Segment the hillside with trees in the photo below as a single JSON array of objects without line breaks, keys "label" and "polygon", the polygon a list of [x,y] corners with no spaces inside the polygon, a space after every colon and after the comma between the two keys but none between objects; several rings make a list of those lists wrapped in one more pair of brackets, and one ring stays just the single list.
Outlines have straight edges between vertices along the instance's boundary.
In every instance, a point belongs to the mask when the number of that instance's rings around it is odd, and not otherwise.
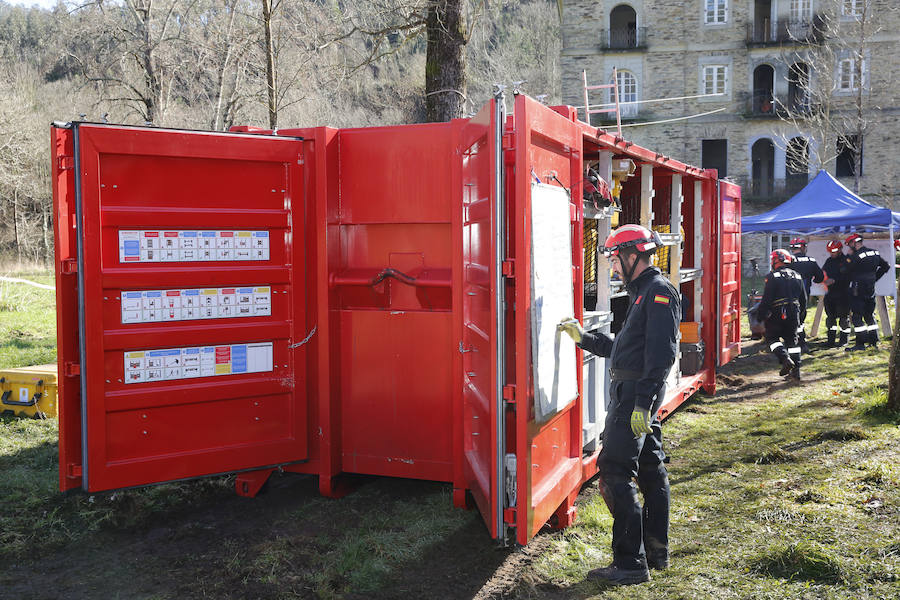
[{"label": "hillside with trees", "polygon": [[346,127],[423,122],[473,114],[489,97],[493,84],[527,80],[523,89],[534,96],[548,94],[548,102],[559,102],[559,42],[556,4],[543,0],[485,2],[477,0],[377,0],[369,3],[340,0],[95,0],[91,2],[61,2],[52,10],[14,6],[0,0],[0,258],[6,261],[48,263],[53,245],[48,132],[50,122],[79,120],[223,131],[234,125],[293,127],[324,125]]}]

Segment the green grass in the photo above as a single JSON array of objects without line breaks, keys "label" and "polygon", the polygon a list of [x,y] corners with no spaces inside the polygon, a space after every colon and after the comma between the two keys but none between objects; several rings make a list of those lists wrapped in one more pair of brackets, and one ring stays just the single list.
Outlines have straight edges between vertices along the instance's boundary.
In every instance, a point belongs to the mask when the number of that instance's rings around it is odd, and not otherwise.
[{"label": "green grass", "polygon": [[[56,362],[56,338],[55,327],[56,323],[55,294],[52,290],[39,289],[25,284],[0,281],[0,369]],[[27,271],[13,273],[3,272],[2,274],[34,281],[50,285],[54,283],[52,275],[46,272],[35,272]]]}]

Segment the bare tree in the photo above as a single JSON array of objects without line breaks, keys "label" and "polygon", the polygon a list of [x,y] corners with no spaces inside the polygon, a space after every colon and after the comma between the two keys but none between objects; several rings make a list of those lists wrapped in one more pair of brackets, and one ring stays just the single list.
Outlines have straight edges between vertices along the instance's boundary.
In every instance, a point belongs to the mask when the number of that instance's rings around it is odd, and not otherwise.
[{"label": "bare tree", "polygon": [[[814,20],[789,32],[794,42],[781,56],[788,65],[788,97],[776,99],[777,111],[785,125],[778,131],[779,143],[785,147],[788,171],[805,173],[809,163],[817,172],[836,159],[853,174],[855,193],[860,191],[864,139],[881,115],[881,93],[886,87],[886,78],[871,76],[881,67],[872,60],[873,45],[881,28],[881,22],[873,8],[878,0],[856,0],[854,4],[836,1],[824,5]],[[798,137],[806,141],[801,147],[797,146]]]}]

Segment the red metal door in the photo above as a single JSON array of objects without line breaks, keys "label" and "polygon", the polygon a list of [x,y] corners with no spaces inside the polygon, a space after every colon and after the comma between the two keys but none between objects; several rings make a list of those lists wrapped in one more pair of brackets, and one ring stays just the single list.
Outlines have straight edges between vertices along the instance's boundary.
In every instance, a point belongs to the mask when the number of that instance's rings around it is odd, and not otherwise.
[{"label": "red metal door", "polygon": [[[57,143],[55,164],[75,167],[70,185],[56,185],[58,214],[72,213],[77,245],[75,252],[78,298],[76,331],[68,318],[60,339],[80,338],[75,356],[72,344],[61,344],[60,365],[79,365],[65,370],[80,374],[80,385],[68,385],[61,403],[61,429],[80,425],[81,437],[61,431],[60,475],[62,488],[81,486],[90,492],[299,461],[307,457],[304,347],[292,348],[295,324],[305,322],[304,200],[302,186],[302,141],[288,138],[77,124],[71,130],[73,157],[59,156],[67,144]],[[65,257],[59,257],[60,273],[66,272]]]},{"label": "red metal door", "polygon": [[462,187],[463,328],[460,350],[463,354],[463,471],[465,482],[483,516],[493,539],[501,539],[505,536],[502,521],[501,487],[498,482],[503,473],[500,467],[503,420],[498,417],[498,399],[502,402],[497,386],[502,356],[499,350],[497,295],[500,291],[497,286],[499,257],[497,207],[499,122],[496,101],[492,100],[463,127],[461,135]]},{"label": "red metal door", "polygon": [[723,366],[740,353],[741,265],[741,191],[739,186],[723,181],[719,181],[719,217],[718,224],[719,236],[718,290],[718,326],[717,330],[719,351],[718,364]]},{"label": "red metal door", "polygon": [[[512,259],[514,263],[515,297],[510,303],[515,348],[507,355],[514,370],[515,407],[514,430],[508,433],[510,451],[516,454],[516,499],[514,515],[507,515],[508,521],[516,526],[516,542],[525,545],[555,513],[559,527],[571,524],[575,515],[574,502],[582,481],[582,400],[581,353],[570,347],[576,355],[571,376],[577,380],[577,397],[561,399],[555,412],[542,418],[536,418],[535,383],[531,336],[539,335],[532,325],[532,313],[542,301],[532,295],[532,257],[535,235],[532,225],[532,202],[536,184],[564,187],[566,194],[557,194],[567,206],[570,223],[571,283],[574,290],[571,314],[580,319],[583,313],[583,275],[580,270],[583,249],[581,232],[581,133],[575,123],[526,96],[518,94],[515,101],[513,140],[514,166],[509,185]],[[542,325],[555,330],[556,322]]]}]

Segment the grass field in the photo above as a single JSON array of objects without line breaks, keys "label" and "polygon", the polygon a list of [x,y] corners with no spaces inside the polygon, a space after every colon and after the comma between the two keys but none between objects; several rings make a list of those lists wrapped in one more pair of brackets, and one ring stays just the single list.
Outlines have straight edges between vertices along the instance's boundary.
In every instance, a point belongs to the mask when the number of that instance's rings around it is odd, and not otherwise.
[{"label": "grass field", "polygon": [[[654,573],[651,583],[625,589],[608,589],[585,579],[586,571],[610,561],[610,516],[593,483],[579,497],[577,524],[566,530],[541,532],[525,550],[495,550],[477,513],[453,509],[447,484],[361,477],[354,492],[339,501],[320,498],[314,478],[286,474],[273,476],[267,492],[252,500],[233,494],[233,478],[226,476],[109,493],[61,495],[56,488],[56,422],[3,417],[0,428],[0,598],[374,598],[662,598],[900,598],[900,431],[898,415],[885,412],[888,349],[847,355],[839,349],[820,350],[804,360],[802,385],[783,382],[760,344],[748,340],[744,354],[722,370],[716,397],[696,396],[664,424],[672,487],[671,569]],[[55,357],[53,292],[0,282],[0,368],[47,362]],[[47,275],[31,274],[34,281],[49,282]]]}]

